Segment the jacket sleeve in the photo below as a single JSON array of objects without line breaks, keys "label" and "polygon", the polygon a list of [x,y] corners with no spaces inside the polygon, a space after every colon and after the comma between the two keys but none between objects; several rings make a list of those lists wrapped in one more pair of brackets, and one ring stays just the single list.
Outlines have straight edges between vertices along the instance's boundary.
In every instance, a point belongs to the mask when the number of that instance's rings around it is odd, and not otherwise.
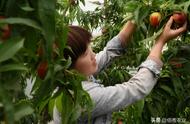
[{"label": "jacket sleeve", "polygon": [[108,66],[115,57],[119,56],[124,52],[124,48],[122,47],[121,42],[118,35],[116,36],[108,42],[106,46],[104,47],[103,51],[100,51],[100,52],[96,54],[96,61],[98,65],[98,69],[96,73],[95,74],[95,75],[101,71]]},{"label": "jacket sleeve", "polygon": [[121,109],[143,98],[150,93],[157,81],[157,75],[161,68],[163,66],[157,63],[153,60],[149,58],[149,59],[142,63],[136,75],[131,78],[128,82],[124,82],[121,84],[117,84],[114,86],[104,87],[99,84],[86,82],[88,83],[84,84],[83,85],[84,89],[89,93],[94,103],[94,108],[92,112],[92,118],[95,117],[111,112]]}]

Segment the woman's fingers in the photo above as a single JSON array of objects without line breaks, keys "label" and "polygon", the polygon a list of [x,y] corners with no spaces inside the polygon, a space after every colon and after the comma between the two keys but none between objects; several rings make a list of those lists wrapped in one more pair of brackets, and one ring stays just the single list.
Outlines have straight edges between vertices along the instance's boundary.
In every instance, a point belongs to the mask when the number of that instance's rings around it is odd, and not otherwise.
[{"label": "woman's fingers", "polygon": [[186,31],[187,29],[187,21],[186,21],[183,26],[175,30],[174,30],[176,34],[180,34]]},{"label": "woman's fingers", "polygon": [[166,27],[171,28],[173,21],[173,17],[172,15],[166,24]]}]

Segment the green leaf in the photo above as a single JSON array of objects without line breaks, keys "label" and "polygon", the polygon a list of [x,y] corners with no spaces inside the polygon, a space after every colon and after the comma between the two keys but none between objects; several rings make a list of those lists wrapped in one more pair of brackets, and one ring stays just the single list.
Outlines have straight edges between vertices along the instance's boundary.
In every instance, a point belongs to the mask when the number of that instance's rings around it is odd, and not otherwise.
[{"label": "green leaf", "polygon": [[69,92],[70,91],[65,91],[63,92],[62,101],[63,111],[61,112],[63,117],[62,119],[62,123],[65,124],[69,123],[71,121],[69,120],[72,116],[70,115],[72,115],[71,111],[73,111],[74,107],[71,95]]},{"label": "green leaf", "polygon": [[0,54],[1,52],[0,57],[0,62],[6,61],[7,60],[11,58],[23,47],[24,39],[22,38],[15,38],[13,39],[12,39],[0,45]]},{"label": "green leaf", "polygon": [[57,97],[56,98],[56,107],[61,114],[62,109],[63,111],[62,104],[62,98],[63,94],[62,93]]},{"label": "green leaf", "polygon": [[39,30],[43,30],[42,29],[39,24],[35,21],[30,19],[24,18],[8,18],[6,19],[1,19],[0,21],[0,25],[1,23],[16,24],[21,24],[32,27]]},{"label": "green leaf", "polygon": [[139,118],[140,116],[141,118],[143,110],[144,106],[144,99],[139,101],[135,104],[136,110],[136,116],[137,114]]},{"label": "green leaf", "polygon": [[62,63],[65,69],[68,69],[70,66],[72,62],[71,57],[70,56],[67,60],[63,59],[62,58]]},{"label": "green leaf", "polygon": [[[49,98],[51,97],[47,98],[43,100],[42,99],[39,105],[39,110],[40,114],[45,108],[47,104],[48,106],[48,103],[51,98]],[[45,96],[45,95],[44,94],[44,96]]]},{"label": "green leaf", "polygon": [[0,72],[11,71],[15,70],[26,71],[28,70],[27,67],[22,64],[8,64],[0,67]]},{"label": "green leaf", "polygon": [[85,0],[80,0],[84,6],[85,6]]},{"label": "green leaf", "polygon": [[188,9],[190,6],[190,1],[188,1],[183,3],[180,5],[184,6],[184,12],[187,13],[189,12]]},{"label": "green leaf", "polygon": [[62,53],[64,50],[64,49],[66,46],[67,39],[68,27],[64,26],[62,27],[61,25],[62,31],[59,35],[58,33],[59,37],[58,42],[59,44],[59,48],[61,52],[61,57],[62,55],[63,57],[63,53]]},{"label": "green leaf", "polygon": [[21,6],[21,10],[22,9],[26,11],[34,11],[34,9],[28,6]]},{"label": "green leaf", "polygon": [[152,36],[141,41],[142,42],[154,41],[161,33],[162,33],[163,29],[162,27],[159,31]]},{"label": "green leaf", "polygon": [[172,77],[172,80],[175,92],[178,98],[181,99],[183,94],[184,90],[182,83],[180,79],[176,77]]},{"label": "green leaf", "polygon": [[129,12],[133,12],[137,9],[139,2],[133,1],[129,1],[131,2],[128,2],[125,8],[125,11]]},{"label": "green leaf", "polygon": [[52,50],[52,45],[55,39],[55,1],[53,0],[39,0],[38,3],[39,8],[38,12],[39,10],[39,15],[40,19],[43,29],[43,34],[47,44],[46,45],[48,56],[49,60],[51,60]]},{"label": "green leaf", "polygon": [[78,104],[77,103],[71,112],[71,119],[70,117],[71,121],[72,122],[73,122],[77,120],[80,116],[82,111],[81,109],[82,109],[80,105]]},{"label": "green leaf", "polygon": [[15,107],[15,111],[14,115],[15,121],[18,121],[23,117],[33,113],[34,111],[32,107],[31,108],[30,103],[27,102],[29,101],[22,100],[24,101],[20,101]]},{"label": "green leaf", "polygon": [[70,119],[72,119],[72,113],[74,108],[74,104],[73,103],[71,93],[70,95],[69,91],[63,90],[63,91],[56,99],[56,106],[58,110],[61,114],[62,120],[62,124],[72,123]]},{"label": "green leaf", "polygon": [[1,86],[0,89],[0,99],[2,99],[2,102],[4,107],[5,113],[4,113],[6,118],[4,119],[6,119],[8,124],[14,124],[14,107],[11,101],[11,99],[8,94],[6,90]]},{"label": "green leaf", "polygon": [[134,16],[135,22],[138,24],[136,25],[140,25],[139,18],[140,12],[141,14],[140,10],[142,6],[138,6],[134,12]]},{"label": "green leaf", "polygon": [[160,88],[162,89],[171,95],[171,96],[175,96],[175,94],[171,88],[165,85],[161,85]]},{"label": "green leaf", "polygon": [[28,12],[34,11],[34,8],[31,7],[29,2],[26,0],[25,0],[23,4],[19,4],[20,8],[25,11],[29,11]]},{"label": "green leaf", "polygon": [[34,85],[32,89],[32,93],[34,90],[35,92],[34,104],[39,107],[39,110],[40,112],[44,110],[44,108],[48,103],[51,98],[52,93],[55,88],[55,86],[53,86],[51,81],[49,80],[45,80],[47,81],[43,80],[43,81],[37,78],[35,81]]},{"label": "green leaf", "polygon": [[54,98],[50,100],[48,106],[48,110],[52,118],[53,116],[53,111],[55,104],[55,98]]}]

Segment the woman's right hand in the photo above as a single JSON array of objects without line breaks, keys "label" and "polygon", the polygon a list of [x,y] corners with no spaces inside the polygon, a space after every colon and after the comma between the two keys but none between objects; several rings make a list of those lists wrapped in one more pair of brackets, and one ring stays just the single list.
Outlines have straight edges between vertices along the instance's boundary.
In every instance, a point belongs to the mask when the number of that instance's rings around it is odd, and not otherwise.
[{"label": "woman's right hand", "polygon": [[187,27],[187,22],[185,22],[183,26],[177,29],[172,29],[171,27],[173,22],[173,18],[172,15],[166,24],[163,31],[159,37],[160,38],[155,39],[157,40],[154,45],[150,52],[149,57],[152,57],[157,59],[158,60],[160,59],[162,52],[163,47],[165,43],[172,39],[176,38],[178,36],[182,33],[186,31]]},{"label": "woman's right hand", "polygon": [[173,17],[172,15],[166,24],[162,33],[159,38],[160,40],[161,38],[161,41],[167,42],[172,39],[176,38],[178,36],[182,33],[186,31],[187,29],[187,20],[183,25],[183,26],[177,29],[171,29],[171,27],[173,23]]}]

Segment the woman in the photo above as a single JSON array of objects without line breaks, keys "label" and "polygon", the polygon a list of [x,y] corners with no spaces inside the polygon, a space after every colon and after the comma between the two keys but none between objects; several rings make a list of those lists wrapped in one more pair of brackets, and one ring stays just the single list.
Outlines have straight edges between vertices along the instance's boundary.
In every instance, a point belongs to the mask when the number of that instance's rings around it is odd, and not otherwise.
[{"label": "woman", "polygon": [[[91,48],[90,43],[91,34],[86,30],[76,26],[71,26],[68,34],[68,38],[67,43],[73,51],[72,53],[69,51],[65,51],[65,57],[71,56],[72,60],[72,67],[85,76],[89,79],[87,81],[83,81],[82,84],[83,88],[88,92],[94,104],[94,107],[91,113],[91,124],[111,124],[111,116],[112,112],[123,108],[143,98],[148,95],[156,83],[161,69],[163,64],[160,59],[162,52],[163,46],[170,40],[177,37],[186,30],[186,23],[178,29],[170,29],[173,22],[173,17],[171,17],[167,23],[163,31],[156,41],[147,58],[139,67],[137,74],[131,78],[128,82],[124,82],[121,84],[116,84],[115,86],[111,86],[105,87],[97,82],[97,81],[92,75],[96,74],[106,67],[111,62],[114,57],[120,56],[135,30],[136,26],[133,22],[130,21],[126,23],[118,35],[108,42],[104,50],[97,54],[94,53]],[[54,113],[54,124],[61,124],[61,119],[60,115],[58,111],[55,106]],[[79,124],[84,124],[88,123],[88,115],[79,118],[78,121]]]}]

